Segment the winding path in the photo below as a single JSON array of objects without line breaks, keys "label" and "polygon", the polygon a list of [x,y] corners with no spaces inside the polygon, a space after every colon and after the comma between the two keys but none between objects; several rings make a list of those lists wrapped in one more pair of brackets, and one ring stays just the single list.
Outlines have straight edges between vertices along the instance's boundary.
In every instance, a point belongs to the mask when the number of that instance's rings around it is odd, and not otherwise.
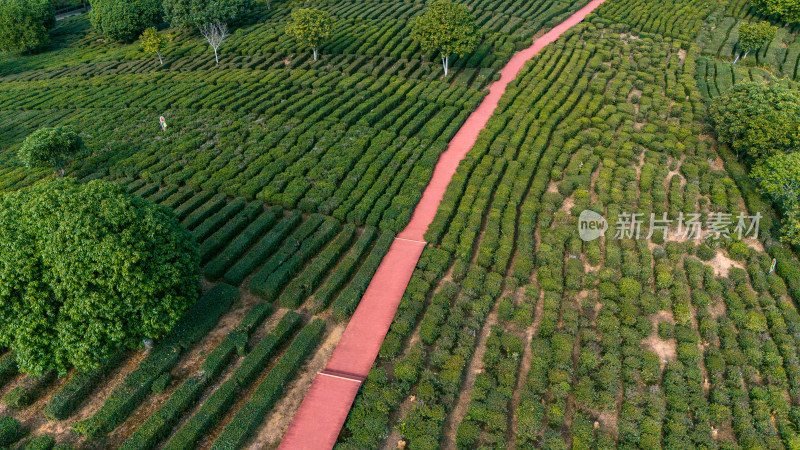
[{"label": "winding path", "polygon": [[487,124],[507,86],[518,74],[526,62],[570,28],[580,22],[606,0],[594,0],[538,39],[530,47],[515,54],[502,70],[500,79],[490,86],[489,93],[478,107],[468,118],[438,160],[431,179],[407,226],[397,237],[379,266],[325,369],[316,376],[282,440],[279,450],[316,450],[333,448],[360,386],[370,371],[425,245],[424,234],[432,221],[445,192],[460,162],[475,143],[479,133]]}]

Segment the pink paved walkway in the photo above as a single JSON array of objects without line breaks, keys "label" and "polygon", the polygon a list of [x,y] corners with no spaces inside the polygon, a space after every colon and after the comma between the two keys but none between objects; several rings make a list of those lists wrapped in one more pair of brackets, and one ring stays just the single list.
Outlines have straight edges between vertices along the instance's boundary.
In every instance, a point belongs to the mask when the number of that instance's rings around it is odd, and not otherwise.
[{"label": "pink paved walkway", "polygon": [[316,376],[282,440],[279,449],[290,450],[317,450],[333,448],[360,386],[373,364],[423,249],[425,244],[423,235],[432,221],[446,189],[460,162],[475,143],[479,133],[485,126],[510,82],[515,78],[525,63],[543,48],[581,20],[606,0],[592,0],[591,2],[534,42],[532,46],[516,54],[502,70],[500,80],[492,84],[487,95],[477,109],[469,117],[449,144],[447,149],[439,158],[430,181],[406,228],[399,234],[379,266],[325,369]]}]

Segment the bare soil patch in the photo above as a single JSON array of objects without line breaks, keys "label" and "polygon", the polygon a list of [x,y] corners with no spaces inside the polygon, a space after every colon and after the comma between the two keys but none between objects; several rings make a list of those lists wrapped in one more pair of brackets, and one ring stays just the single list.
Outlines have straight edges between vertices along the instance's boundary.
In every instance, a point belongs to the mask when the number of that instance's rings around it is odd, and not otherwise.
[{"label": "bare soil patch", "polygon": [[744,270],[744,266],[740,261],[735,261],[726,256],[722,250],[718,250],[715,258],[708,262],[714,269],[716,276],[725,276],[727,277],[731,267],[736,267]]},{"label": "bare soil patch", "polygon": [[667,341],[662,340],[656,333],[654,333],[642,342],[645,349],[647,349],[658,355],[662,362],[662,367],[665,362],[677,360],[676,344],[675,340],[671,339]]}]

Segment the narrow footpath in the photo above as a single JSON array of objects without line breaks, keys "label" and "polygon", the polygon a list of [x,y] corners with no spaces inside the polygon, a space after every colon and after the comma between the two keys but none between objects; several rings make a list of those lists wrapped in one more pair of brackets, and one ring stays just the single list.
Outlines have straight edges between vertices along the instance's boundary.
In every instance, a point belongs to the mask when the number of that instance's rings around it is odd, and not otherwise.
[{"label": "narrow footpath", "polygon": [[538,39],[528,48],[517,53],[500,72],[501,78],[490,86],[489,93],[478,107],[468,118],[438,160],[431,179],[407,226],[396,238],[376,272],[324,370],[316,376],[282,440],[279,449],[288,450],[311,450],[332,449],[336,441],[358,391],[374,362],[425,245],[424,234],[432,221],[445,192],[460,162],[475,143],[480,132],[487,124],[507,86],[515,78],[527,61],[569,29],[580,22],[606,0],[592,0],[591,2]]}]

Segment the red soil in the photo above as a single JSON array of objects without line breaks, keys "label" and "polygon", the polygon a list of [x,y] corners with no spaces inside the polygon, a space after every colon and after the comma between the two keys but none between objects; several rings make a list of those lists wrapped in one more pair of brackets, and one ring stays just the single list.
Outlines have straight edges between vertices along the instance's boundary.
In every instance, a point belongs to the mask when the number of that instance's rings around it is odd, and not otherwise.
[{"label": "red soil", "polygon": [[406,228],[401,232],[382,261],[325,369],[314,380],[282,440],[279,449],[306,449],[313,450],[333,448],[362,381],[366,378],[389,328],[425,244],[423,235],[432,221],[446,189],[460,162],[475,143],[479,133],[487,124],[507,86],[517,75],[527,61],[581,20],[606,0],[593,0],[584,7],[534,42],[532,46],[516,54],[502,70],[500,79],[491,85],[489,92],[477,109],[469,117],[448,145],[448,149],[440,156],[430,181]]}]

